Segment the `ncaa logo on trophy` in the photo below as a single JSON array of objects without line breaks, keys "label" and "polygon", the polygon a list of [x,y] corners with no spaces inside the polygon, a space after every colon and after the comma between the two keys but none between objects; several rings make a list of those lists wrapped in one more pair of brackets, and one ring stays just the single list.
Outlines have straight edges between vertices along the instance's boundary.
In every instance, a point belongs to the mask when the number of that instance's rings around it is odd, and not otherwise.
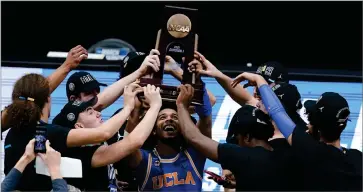
[{"label": "ncaa logo on trophy", "polygon": [[188,35],[190,31],[192,26],[191,26],[192,24],[190,20],[186,15],[182,14],[176,14],[172,16],[171,16],[168,21],[167,24],[167,29],[170,35],[176,38],[182,38]]}]

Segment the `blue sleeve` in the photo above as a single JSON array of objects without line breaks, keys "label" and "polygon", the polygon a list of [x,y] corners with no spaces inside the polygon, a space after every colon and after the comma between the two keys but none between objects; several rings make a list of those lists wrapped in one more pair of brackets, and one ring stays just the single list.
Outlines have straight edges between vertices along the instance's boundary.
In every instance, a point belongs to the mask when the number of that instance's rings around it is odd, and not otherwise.
[{"label": "blue sleeve", "polygon": [[295,124],[287,114],[284,108],[279,100],[275,94],[270,87],[266,84],[261,86],[260,85],[259,89],[262,99],[262,101],[270,116],[275,123],[277,127],[284,136],[286,139],[291,135],[293,131],[296,126]]},{"label": "blue sleeve", "polygon": [[68,191],[68,187],[66,181],[63,179],[54,179],[56,180],[52,180],[53,192],[66,192]]},{"label": "blue sleeve", "polygon": [[210,101],[210,97],[209,99],[208,93],[204,85],[203,90],[203,104],[204,105],[200,106],[197,105],[195,109],[197,114],[198,114],[199,117],[209,117],[207,116],[211,115],[212,111],[212,107]]},{"label": "blue sleeve", "polygon": [[17,185],[21,178],[22,174],[22,173],[15,168],[12,168],[10,172],[7,175],[3,181],[1,185],[1,192],[15,191],[14,190],[16,189]]}]

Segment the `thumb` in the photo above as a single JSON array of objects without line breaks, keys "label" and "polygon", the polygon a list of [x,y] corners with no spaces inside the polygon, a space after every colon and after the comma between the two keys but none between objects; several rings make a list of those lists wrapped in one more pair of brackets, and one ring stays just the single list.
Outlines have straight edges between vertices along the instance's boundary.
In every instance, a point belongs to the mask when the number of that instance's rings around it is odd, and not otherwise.
[{"label": "thumb", "polygon": [[46,143],[46,151],[49,151],[51,149],[49,140],[47,140]]}]

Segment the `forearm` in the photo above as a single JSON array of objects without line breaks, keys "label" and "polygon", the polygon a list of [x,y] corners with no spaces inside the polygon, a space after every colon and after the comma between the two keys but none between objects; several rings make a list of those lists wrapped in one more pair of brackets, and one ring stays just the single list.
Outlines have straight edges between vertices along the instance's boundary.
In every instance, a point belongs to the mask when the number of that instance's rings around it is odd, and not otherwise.
[{"label": "forearm", "polygon": [[223,88],[234,101],[241,105],[243,105],[247,104],[255,106],[256,105],[258,101],[245,89],[239,84],[234,88],[231,85],[233,79],[232,79],[221,72],[220,72],[218,76],[215,77],[217,81]]},{"label": "forearm", "polygon": [[103,166],[117,162],[133,153],[138,149],[141,148],[144,143],[150,134],[154,126],[157,116],[160,107],[151,107],[143,119],[129,135],[122,140],[115,143],[109,146],[105,147],[101,150],[97,150],[92,160],[92,167],[99,167]]},{"label": "forearm", "polygon": [[52,74],[47,77],[48,82],[49,82],[50,89],[50,93],[52,93],[60,84],[66,77],[71,70],[70,65],[68,63],[64,62],[61,66],[56,69]]},{"label": "forearm", "polygon": [[110,137],[114,135],[125,122],[129,116],[133,109],[133,108],[126,106],[120,111],[120,112],[110,119],[108,120],[99,127],[102,131],[103,130],[110,135]]},{"label": "forearm", "polygon": [[134,109],[131,113],[126,125],[125,131],[128,133],[131,133],[139,123],[140,122],[140,118],[139,117],[141,112],[140,109]]},{"label": "forearm", "polygon": [[15,190],[18,183],[21,178],[22,174],[20,171],[15,168],[13,168],[7,175],[3,181],[1,185],[1,191],[4,192],[14,191]]},{"label": "forearm", "polygon": [[90,128],[82,129],[72,129],[69,133],[67,137],[67,146],[69,147],[73,147],[85,145],[90,144],[97,144],[106,141],[112,137],[120,128],[125,122],[132,110],[128,107],[124,107],[121,111],[104,123],[100,126],[96,128],[88,129]]},{"label": "forearm", "polygon": [[292,133],[296,125],[294,123],[291,119],[287,114],[284,108],[279,100],[275,94],[272,90],[267,84],[264,80],[259,80],[257,83],[262,99],[262,101],[264,105],[272,119],[275,123],[277,128],[278,128],[285,138],[289,138],[289,137]]},{"label": "forearm", "polygon": [[123,94],[125,86],[130,84],[136,80],[140,75],[140,71],[136,71],[131,74],[119,80],[106,88],[102,92],[97,95],[98,99],[97,103],[94,107],[97,111],[101,111],[106,108],[112,104]]},{"label": "forearm", "polygon": [[190,116],[188,109],[183,105],[177,105],[177,109],[179,121],[184,122],[180,124],[181,131],[184,137],[188,142],[193,143],[193,141],[197,140],[198,139],[196,135],[201,134],[197,127],[196,126],[191,119]]},{"label": "forearm", "polygon": [[190,117],[190,115],[187,108],[183,105],[179,105],[177,106],[179,121],[184,122],[180,124],[181,131],[184,137],[187,141],[190,144],[203,155],[207,158],[211,159],[213,161],[217,162],[218,160],[218,142],[215,141],[202,134],[193,122]]},{"label": "forearm", "polygon": [[62,179],[62,177],[59,166],[57,167],[49,167],[49,172],[52,180],[61,179]]},{"label": "forearm", "polygon": [[21,173],[23,172],[26,167],[32,160],[31,160],[27,157],[26,156],[22,156],[19,160],[14,167],[16,169]]},{"label": "forearm", "polygon": [[203,105],[201,106],[196,106],[196,111],[199,117],[199,120],[197,125],[201,133],[206,136],[210,138],[211,138],[212,120],[212,106],[209,97],[209,95],[205,87],[204,86],[203,95]]}]

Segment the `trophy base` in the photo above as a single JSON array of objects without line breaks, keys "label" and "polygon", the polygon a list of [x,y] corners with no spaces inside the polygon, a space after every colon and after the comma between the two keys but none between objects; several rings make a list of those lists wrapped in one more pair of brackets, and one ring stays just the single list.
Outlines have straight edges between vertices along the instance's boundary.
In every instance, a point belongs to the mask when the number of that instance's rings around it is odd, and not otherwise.
[{"label": "trophy base", "polygon": [[[172,102],[176,102],[179,92],[178,87],[174,86],[165,85],[161,84],[160,80],[154,79],[145,78],[141,78],[139,83],[142,87],[147,85],[148,84],[153,85],[160,88],[160,94],[163,101]],[[203,105],[203,86],[201,85],[195,84],[193,85],[194,91],[194,96],[191,103],[193,106],[202,105]],[[144,97],[143,93],[140,93],[139,97],[143,98]]]}]

